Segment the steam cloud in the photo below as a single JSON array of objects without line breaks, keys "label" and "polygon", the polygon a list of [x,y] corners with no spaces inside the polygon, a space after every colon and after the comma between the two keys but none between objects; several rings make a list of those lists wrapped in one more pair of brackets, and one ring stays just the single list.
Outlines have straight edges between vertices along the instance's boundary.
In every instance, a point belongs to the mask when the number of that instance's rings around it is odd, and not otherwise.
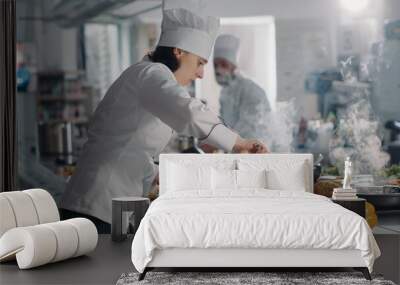
[{"label": "steam cloud", "polygon": [[295,106],[294,99],[283,102],[276,102],[276,110],[269,112],[260,124],[263,126],[263,133],[260,139],[262,141],[268,146],[270,151],[275,152],[284,153],[288,153],[293,152],[294,148],[293,142],[294,138],[294,132],[297,126],[296,115],[297,114]]},{"label": "steam cloud", "polygon": [[343,166],[344,160],[348,155],[353,160],[354,174],[374,174],[385,166],[388,162],[390,158],[388,154],[382,150],[381,140],[378,135],[379,122],[373,114],[369,99],[371,93],[365,88],[351,92],[352,100],[350,104],[347,108],[344,114],[340,119],[336,135],[331,139],[330,146],[330,158],[333,163],[337,165],[340,170]]}]

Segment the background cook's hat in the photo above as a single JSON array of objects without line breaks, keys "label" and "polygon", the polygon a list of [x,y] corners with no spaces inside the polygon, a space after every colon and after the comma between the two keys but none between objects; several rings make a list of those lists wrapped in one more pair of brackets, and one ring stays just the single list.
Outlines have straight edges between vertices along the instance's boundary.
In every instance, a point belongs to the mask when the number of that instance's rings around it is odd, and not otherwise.
[{"label": "background cook's hat", "polygon": [[238,60],[238,55],[240,43],[240,39],[232,35],[226,34],[222,34],[217,38],[214,49],[214,59],[217,58],[222,58],[227,60],[233,64],[237,66]]}]

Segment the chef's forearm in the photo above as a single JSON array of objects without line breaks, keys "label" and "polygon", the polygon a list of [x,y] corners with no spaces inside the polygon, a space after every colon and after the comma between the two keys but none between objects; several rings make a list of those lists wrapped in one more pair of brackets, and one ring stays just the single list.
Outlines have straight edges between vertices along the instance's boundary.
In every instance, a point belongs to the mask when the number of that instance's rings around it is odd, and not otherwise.
[{"label": "chef's forearm", "polygon": [[222,124],[218,124],[212,129],[210,134],[209,135],[203,142],[224,150],[228,152],[231,152],[237,140],[238,136],[238,134],[234,132]]}]

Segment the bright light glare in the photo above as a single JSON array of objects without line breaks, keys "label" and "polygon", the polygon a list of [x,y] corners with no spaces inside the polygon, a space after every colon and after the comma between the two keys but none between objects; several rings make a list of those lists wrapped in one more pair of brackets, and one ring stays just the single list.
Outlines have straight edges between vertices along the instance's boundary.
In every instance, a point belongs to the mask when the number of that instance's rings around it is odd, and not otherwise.
[{"label": "bright light glare", "polygon": [[354,12],[358,12],[364,9],[365,9],[368,4],[369,0],[341,0],[341,6],[345,9]]}]

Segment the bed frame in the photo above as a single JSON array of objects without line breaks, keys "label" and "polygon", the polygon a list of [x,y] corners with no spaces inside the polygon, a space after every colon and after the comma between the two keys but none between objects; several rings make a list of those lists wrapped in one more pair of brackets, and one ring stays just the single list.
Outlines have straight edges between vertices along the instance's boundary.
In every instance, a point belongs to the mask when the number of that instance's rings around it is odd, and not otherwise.
[{"label": "bed frame", "polygon": [[[195,248],[169,248],[155,251],[152,261],[148,264],[143,273],[139,274],[139,280],[143,280],[147,272],[159,268],[183,268],[187,269],[200,268],[213,270],[219,268],[228,268],[237,271],[244,271],[256,268],[259,269],[284,268],[288,270],[299,268],[311,268],[309,269],[322,268],[330,269],[339,268],[352,268],[363,273],[364,277],[368,280],[372,279],[359,250],[340,250],[318,249],[276,249],[222,248],[199,249]],[[313,192],[313,158],[311,154],[273,154],[263,155],[253,154],[249,155],[237,154],[205,154],[200,155],[196,154],[162,154],[160,157],[160,195],[166,190],[161,187],[167,181],[166,169],[167,161],[198,160],[206,160],[211,164],[217,160],[223,159],[228,160],[260,158],[269,160],[282,159],[299,161],[297,160],[302,160],[306,162],[306,169],[308,178],[307,192]]]},{"label": "bed frame", "polygon": [[212,271],[213,268],[228,268],[240,271],[254,270],[254,268],[262,269],[283,268],[288,271],[291,269],[300,268],[302,269],[307,268],[313,269],[318,268],[334,269],[335,268],[353,268],[354,270],[361,271],[367,280],[372,279],[359,250],[337,250],[303,249],[240,249],[236,248],[218,249],[214,249],[170,248],[172,249],[156,250],[154,253],[153,259],[139,276],[139,280],[143,280],[147,272],[157,268],[205,268]]}]

